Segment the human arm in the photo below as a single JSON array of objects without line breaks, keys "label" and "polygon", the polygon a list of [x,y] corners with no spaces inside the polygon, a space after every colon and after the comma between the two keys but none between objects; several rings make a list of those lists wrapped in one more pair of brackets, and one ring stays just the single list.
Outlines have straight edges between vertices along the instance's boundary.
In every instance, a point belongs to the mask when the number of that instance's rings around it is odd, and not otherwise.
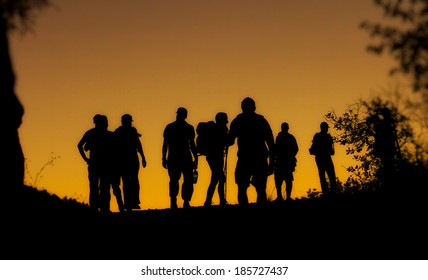
[{"label": "human arm", "polygon": [[147,165],[147,163],[143,149],[142,148],[138,150],[138,151],[140,155],[142,160],[142,165],[144,169]]},{"label": "human arm", "polygon": [[333,155],[335,154],[334,141],[332,137],[330,135],[331,143],[331,150],[330,154]]},{"label": "human arm", "polygon": [[316,133],[313,137],[311,145],[309,149],[310,156],[311,155],[316,155],[318,151],[317,146],[317,139],[318,133]]},{"label": "human arm", "polygon": [[230,127],[230,129],[227,134],[225,143],[227,148],[231,146],[235,143],[235,139],[237,138],[237,130],[236,119],[234,119],[231,124]]},{"label": "human arm", "polygon": [[87,142],[87,134],[85,133],[84,135],[78,143],[77,147],[78,147],[79,152],[81,156],[84,160],[86,162],[89,164],[89,160],[90,161],[85,152],[84,147],[84,146]]},{"label": "human arm", "polygon": [[137,141],[137,151],[140,155],[142,160],[142,165],[144,169],[147,165],[146,159],[145,156],[142,145],[141,141],[140,141],[139,137],[141,137],[141,134],[137,133],[138,136]]},{"label": "human arm", "polygon": [[189,140],[189,144],[190,150],[192,154],[194,160],[193,163],[194,164],[193,168],[196,170],[198,167],[198,158],[196,146],[195,139],[195,132],[193,126],[192,128],[192,132],[191,136]]},{"label": "human arm", "polygon": [[274,171],[275,160],[276,152],[275,143],[275,139],[273,135],[272,129],[269,123],[264,117],[260,115],[259,118],[260,128],[259,132],[263,134],[264,142],[267,148],[268,156],[268,175],[272,175]]},{"label": "human arm", "polygon": [[293,153],[294,157],[296,156],[299,150],[299,149],[296,138],[293,136],[293,142],[294,148]]},{"label": "human arm", "polygon": [[164,138],[162,148],[162,165],[166,170],[167,168],[167,154],[168,146],[167,141],[164,136]]},{"label": "human arm", "polygon": [[269,125],[269,128],[267,132],[266,142],[268,149],[269,155],[269,159],[268,174],[271,175],[272,175],[274,171],[275,155],[275,143],[272,131]]}]

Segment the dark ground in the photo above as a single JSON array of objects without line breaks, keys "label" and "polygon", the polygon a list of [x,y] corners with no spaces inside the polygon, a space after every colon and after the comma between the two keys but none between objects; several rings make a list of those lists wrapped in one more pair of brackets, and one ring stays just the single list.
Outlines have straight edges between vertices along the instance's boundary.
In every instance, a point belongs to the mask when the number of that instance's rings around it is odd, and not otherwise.
[{"label": "dark ground", "polygon": [[104,215],[91,212],[88,207],[73,200],[62,199],[26,186],[23,190],[8,195],[9,199],[2,204],[1,229],[4,245],[0,251],[1,259],[18,260],[31,259],[50,260],[54,259],[77,260],[97,259],[101,260],[154,259],[243,259],[342,260],[403,260],[428,259],[428,238],[426,227],[428,209],[422,198],[411,200],[372,195],[341,197],[334,201],[318,199],[301,199],[282,204],[270,203],[263,207],[252,205],[245,209],[235,205],[223,207],[180,209],[173,211],[169,209],[137,211]]}]

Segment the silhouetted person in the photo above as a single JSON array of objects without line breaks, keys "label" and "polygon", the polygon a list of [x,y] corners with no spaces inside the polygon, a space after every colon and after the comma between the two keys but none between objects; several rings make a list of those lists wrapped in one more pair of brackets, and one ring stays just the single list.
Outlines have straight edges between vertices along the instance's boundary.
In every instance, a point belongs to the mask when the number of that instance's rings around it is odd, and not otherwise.
[{"label": "silhouetted person", "polygon": [[179,180],[183,174],[183,178],[181,195],[184,202],[183,207],[185,208],[189,208],[194,189],[193,186],[193,177],[192,179],[193,170],[196,170],[198,165],[198,160],[195,141],[195,130],[193,126],[186,122],[186,120],[188,113],[186,108],[181,107],[177,109],[176,120],[165,127],[163,135],[162,158],[162,166],[168,170],[168,174],[170,178],[169,185],[169,192],[171,209],[177,209],[177,198],[179,191]]},{"label": "silhouetted person", "polygon": [[297,161],[296,157],[298,150],[298,145],[296,140],[294,136],[289,133],[289,127],[288,123],[284,122],[281,126],[281,130],[278,134],[275,140],[275,167],[274,176],[275,184],[277,192],[277,201],[283,201],[282,192],[282,185],[284,181],[285,183],[286,200],[291,200],[292,186],[294,178],[293,173],[295,169]]},{"label": "silhouetted person", "polygon": [[[337,186],[335,170],[333,162],[331,156],[335,154],[334,144],[332,136],[328,132],[329,127],[326,121],[320,124],[320,132],[315,133],[310,150],[310,155],[315,155],[315,159],[318,170],[322,192],[324,196],[335,195],[337,191]],[[327,173],[329,183],[328,184],[326,177]]]},{"label": "silhouetted person", "polygon": [[[119,162],[118,146],[116,138],[113,132],[108,130],[108,142],[106,146],[106,153],[108,153],[108,158],[107,173],[109,185],[109,189],[105,193],[105,195],[101,195],[101,209],[105,212],[110,212],[110,202],[111,198],[110,191],[110,186],[115,197],[120,212],[124,212],[124,206],[122,192],[120,185]],[[107,117],[103,116],[105,120],[107,127],[108,125],[108,121]]]},{"label": "silhouetted person", "polygon": [[[93,118],[93,120],[95,127],[85,132],[78,144],[78,149],[82,157],[88,165],[89,193],[89,206],[94,209],[98,210],[98,208],[103,212],[109,212],[110,194],[110,175],[112,160],[112,132],[108,130],[108,121],[106,116],[97,114]],[[85,154],[89,151],[89,157]]]},{"label": "silhouetted person", "polygon": [[225,166],[225,156],[227,156],[227,145],[228,129],[227,125],[228,121],[228,117],[226,113],[222,112],[218,112],[215,117],[215,123],[213,127],[214,130],[212,136],[210,148],[207,152],[206,159],[211,170],[211,178],[210,183],[208,187],[206,198],[204,206],[209,206],[212,204],[212,200],[215,190],[218,184],[218,192],[221,206],[227,205],[225,194],[225,183],[226,179],[224,170]]},{"label": "silhouetted person", "polygon": [[271,127],[264,116],[255,113],[256,107],[253,99],[246,97],[241,103],[242,113],[237,116],[231,123],[229,135],[229,145],[232,145],[237,138],[238,149],[237,156],[238,158],[235,171],[235,181],[238,186],[238,204],[244,206],[248,205],[247,190],[251,183],[255,188],[257,192],[257,203],[262,204],[266,203],[267,199],[266,191],[267,177],[273,173],[274,153],[274,139]]},{"label": "silhouetted person", "polygon": [[140,193],[140,185],[138,175],[140,166],[138,153],[140,155],[143,168],[145,168],[147,164],[142,145],[140,140],[141,134],[139,134],[136,128],[132,126],[133,120],[131,114],[124,114],[121,118],[121,125],[114,132],[117,144],[119,173],[123,186],[124,208],[129,211],[133,209],[140,209],[140,201],[139,197]]}]

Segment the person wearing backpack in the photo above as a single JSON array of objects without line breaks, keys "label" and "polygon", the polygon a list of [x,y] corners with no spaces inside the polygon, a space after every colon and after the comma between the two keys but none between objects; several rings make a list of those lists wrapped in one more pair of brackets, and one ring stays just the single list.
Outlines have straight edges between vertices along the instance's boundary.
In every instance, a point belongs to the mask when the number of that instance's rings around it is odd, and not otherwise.
[{"label": "person wearing backpack", "polygon": [[[206,144],[206,151],[205,153],[206,159],[211,171],[211,177],[206,196],[204,206],[207,207],[211,206],[214,193],[217,186],[217,189],[221,206],[225,206],[227,202],[225,195],[225,185],[226,179],[225,172],[225,155],[227,158],[227,145],[228,129],[227,125],[228,121],[228,115],[224,112],[218,112],[215,117],[215,122],[208,128],[212,131],[207,131]],[[198,136],[199,140],[202,137]]]}]

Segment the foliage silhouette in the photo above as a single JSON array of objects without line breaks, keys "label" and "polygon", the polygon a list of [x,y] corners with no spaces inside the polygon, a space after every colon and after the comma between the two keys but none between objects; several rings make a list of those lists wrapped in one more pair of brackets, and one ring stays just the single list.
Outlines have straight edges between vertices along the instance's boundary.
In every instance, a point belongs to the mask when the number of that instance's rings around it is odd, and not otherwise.
[{"label": "foliage silhouette", "polygon": [[43,164],[40,168],[34,175],[34,177],[28,166],[29,159],[25,159],[25,171],[26,177],[25,175],[24,181],[25,185],[30,185],[35,187],[39,187],[39,184],[44,175],[43,174],[47,167],[52,166],[55,164],[53,163],[61,157],[59,156],[54,156],[52,152],[49,157],[48,161]]},{"label": "foliage silhouette", "polygon": [[[339,116],[336,112],[332,111],[325,116],[328,121],[333,124],[336,131],[335,141],[342,145],[346,146],[346,153],[352,156],[357,164],[346,168],[351,174],[344,184],[343,188],[352,188],[355,190],[380,190],[382,181],[382,169],[387,163],[393,165],[393,171],[389,176],[396,176],[397,181],[390,183],[395,187],[402,189],[399,185],[405,185],[411,183],[418,185],[416,180],[426,177],[428,167],[427,162],[418,157],[416,153],[419,145],[414,137],[412,126],[409,118],[400,112],[397,106],[388,101],[382,100],[379,96],[367,101],[361,100],[348,107],[343,115]],[[377,121],[383,118],[385,112],[389,112],[391,120],[391,130],[393,133],[394,146],[390,152],[391,156],[388,163],[378,153],[376,149],[376,141],[375,126]],[[384,144],[380,149],[385,150],[388,149]]]},{"label": "foliage silhouette", "polygon": [[426,42],[428,31],[428,2],[424,0],[373,0],[374,4],[382,9],[385,17],[394,21],[393,23],[374,23],[367,20],[362,22],[360,27],[368,31],[371,37],[379,40],[367,46],[367,51],[378,55],[388,51],[393,58],[397,61],[398,65],[391,69],[390,73],[393,74],[400,72],[406,75],[410,75],[413,80],[413,90],[421,92],[427,105],[428,103],[428,63],[426,59],[428,52],[428,45]]}]

